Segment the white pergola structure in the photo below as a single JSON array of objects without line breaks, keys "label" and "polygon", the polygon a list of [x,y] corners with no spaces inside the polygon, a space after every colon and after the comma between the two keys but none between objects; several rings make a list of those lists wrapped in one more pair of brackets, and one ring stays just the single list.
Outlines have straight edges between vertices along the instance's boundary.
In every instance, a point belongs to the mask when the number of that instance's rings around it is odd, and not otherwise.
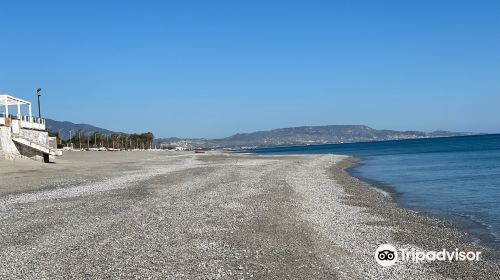
[{"label": "white pergola structure", "polygon": [[[32,113],[32,109],[31,102],[27,101],[8,95],[4,94],[0,94],[0,108],[3,106],[5,110],[3,117],[0,113],[0,125],[6,125],[10,123],[6,122],[7,117],[12,123],[21,128],[25,128],[41,130],[45,130],[45,122],[43,119],[33,118]],[[21,112],[21,106],[28,106],[28,115],[23,116]],[[16,114],[9,113],[9,106],[16,106],[17,109]],[[14,120],[10,120],[10,115],[16,116]]]},{"label": "white pergola structure", "polygon": [[17,106],[17,115],[20,120],[21,114],[21,105],[28,105],[29,115],[30,121],[32,117],[32,111],[31,102],[26,101],[9,95],[0,95],[0,106],[4,106],[5,108],[5,117],[9,116],[9,106]]}]

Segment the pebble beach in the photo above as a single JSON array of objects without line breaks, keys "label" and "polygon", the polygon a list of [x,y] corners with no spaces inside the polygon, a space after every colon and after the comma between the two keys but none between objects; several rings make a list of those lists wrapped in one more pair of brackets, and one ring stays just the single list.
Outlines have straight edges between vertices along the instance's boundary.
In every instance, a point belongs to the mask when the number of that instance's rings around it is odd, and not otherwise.
[{"label": "pebble beach", "polygon": [[[334,155],[266,156],[212,152],[204,153],[147,151],[143,152],[68,152],[53,163],[45,165],[25,160],[0,161],[0,279],[90,279],[113,278],[195,279],[421,279],[500,278],[497,250],[474,245],[466,234],[456,229],[449,222],[430,218],[419,213],[401,208],[366,184],[350,176],[345,170],[358,162],[355,158]],[[482,251],[485,258],[476,262],[445,262],[399,263],[391,267],[380,266],[373,257],[378,245],[387,243],[400,247],[432,250],[457,248]]]}]

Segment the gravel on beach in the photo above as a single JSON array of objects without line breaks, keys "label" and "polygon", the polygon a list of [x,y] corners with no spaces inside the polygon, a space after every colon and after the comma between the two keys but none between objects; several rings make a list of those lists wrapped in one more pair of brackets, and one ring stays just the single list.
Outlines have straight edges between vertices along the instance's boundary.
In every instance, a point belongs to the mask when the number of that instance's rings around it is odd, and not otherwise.
[{"label": "gravel on beach", "polygon": [[381,244],[388,243],[398,247],[411,247],[425,249],[459,248],[484,251],[486,255],[495,255],[490,249],[470,244],[467,236],[448,223],[397,207],[394,203],[343,171],[357,162],[354,158],[334,155],[280,156],[264,156],[211,152],[204,154],[157,152],[69,152],[53,164],[45,165],[20,161],[13,163],[0,161],[0,279],[128,279],[133,278],[178,279],[393,279],[500,278],[498,261],[492,259],[470,262],[399,263],[391,267],[381,267],[374,259],[375,250]]}]

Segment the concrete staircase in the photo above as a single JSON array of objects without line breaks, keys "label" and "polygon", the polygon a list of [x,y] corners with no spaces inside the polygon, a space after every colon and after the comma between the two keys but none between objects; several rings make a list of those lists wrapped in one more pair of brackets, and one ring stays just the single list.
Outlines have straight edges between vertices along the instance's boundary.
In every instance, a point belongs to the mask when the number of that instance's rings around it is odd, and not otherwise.
[{"label": "concrete staircase", "polygon": [[44,153],[55,156],[56,154],[56,150],[46,147],[34,142],[32,142],[26,139],[18,137],[13,137],[12,140],[17,143],[20,144],[27,146],[42,153]]},{"label": "concrete staircase", "polygon": [[43,157],[43,161],[47,163],[50,161],[50,156],[54,156],[58,155],[57,150],[49,148],[49,147],[38,144],[40,143],[33,142],[24,138],[18,136],[16,137],[12,137],[12,141],[18,144],[22,145],[40,153]]}]

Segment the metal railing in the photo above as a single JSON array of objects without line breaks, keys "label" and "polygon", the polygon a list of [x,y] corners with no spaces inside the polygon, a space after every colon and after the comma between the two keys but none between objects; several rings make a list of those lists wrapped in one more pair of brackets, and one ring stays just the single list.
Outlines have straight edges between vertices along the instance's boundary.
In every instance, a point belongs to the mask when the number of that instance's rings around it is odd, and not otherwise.
[{"label": "metal railing", "polygon": [[4,126],[9,125],[7,126],[12,126],[14,122],[16,122],[14,125],[20,128],[23,128],[39,130],[46,130],[45,119],[34,117],[18,115],[14,115],[8,114],[10,115],[6,116],[5,113],[0,113],[0,125]]}]

